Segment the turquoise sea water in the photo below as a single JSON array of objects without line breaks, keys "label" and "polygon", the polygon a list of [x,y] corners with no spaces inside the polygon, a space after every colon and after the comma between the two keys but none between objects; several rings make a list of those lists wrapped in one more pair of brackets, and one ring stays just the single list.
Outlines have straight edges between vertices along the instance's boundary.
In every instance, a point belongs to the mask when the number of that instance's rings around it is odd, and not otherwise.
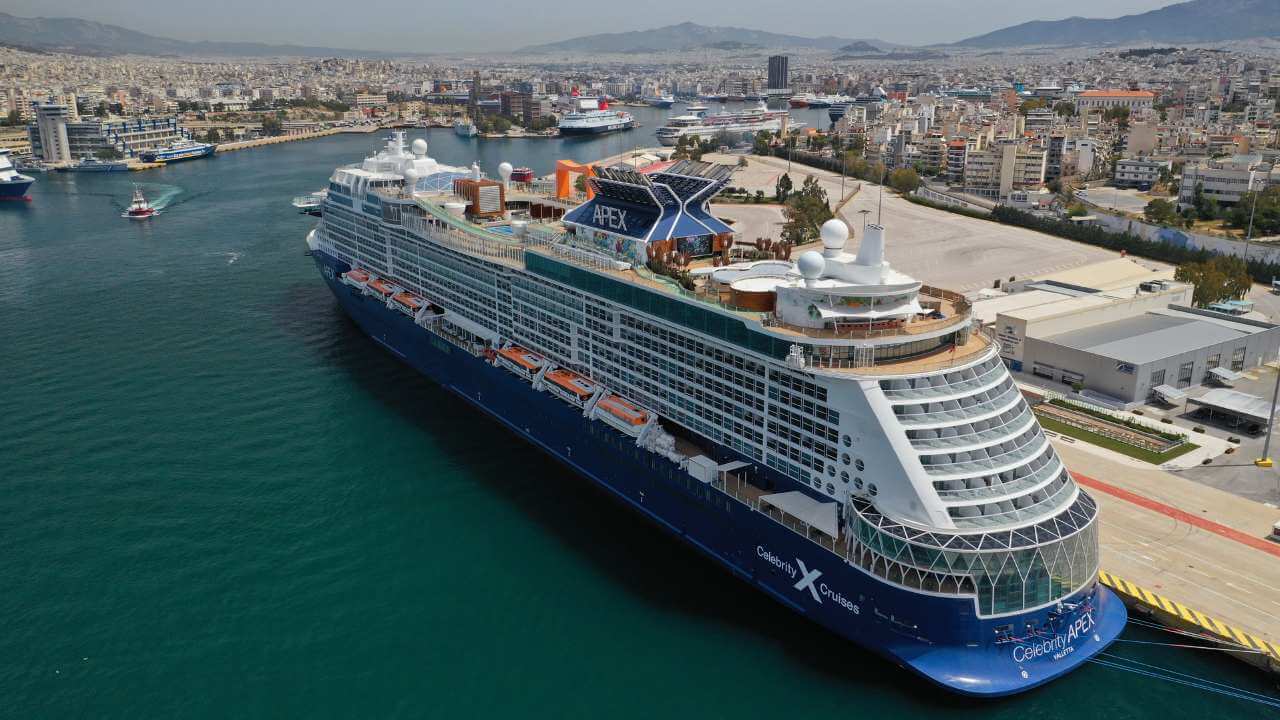
[{"label": "turquoise sea water", "polygon": [[[0,206],[0,619],[0,718],[428,717],[433,718],[742,717],[1267,718],[1268,708],[1094,665],[1031,694],[990,703],[950,697],[785,610],[606,498],[386,355],[346,321],[302,250],[310,220],[289,207],[291,197],[322,187],[333,166],[356,161],[380,140],[365,134],[244,151],[137,175],[41,175],[30,204]],[[503,159],[545,172],[560,153],[589,159],[648,141],[637,133],[579,142],[460,140],[449,130],[425,132],[439,160],[463,165],[478,157],[490,172]],[[1271,686],[1262,676],[1212,654],[1122,642],[1113,654],[1265,693]],[[136,180],[166,208],[146,223],[118,218]],[[1168,636],[1130,630],[1125,640],[1166,641]]]}]

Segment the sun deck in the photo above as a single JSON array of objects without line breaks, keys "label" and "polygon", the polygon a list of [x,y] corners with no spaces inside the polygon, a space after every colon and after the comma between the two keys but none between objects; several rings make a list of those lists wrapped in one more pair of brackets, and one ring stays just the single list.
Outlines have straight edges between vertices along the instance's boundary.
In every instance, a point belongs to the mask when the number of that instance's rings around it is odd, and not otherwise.
[{"label": "sun deck", "polygon": [[[826,372],[881,375],[926,372],[971,362],[990,348],[995,341],[976,332],[963,333],[972,321],[970,302],[958,293],[923,285],[919,290],[920,314],[893,323],[847,320],[829,322],[826,327],[809,327],[783,322],[775,313],[735,306],[706,274],[669,276],[593,248],[580,246],[558,221],[528,221],[517,234],[511,226],[483,225],[455,215],[445,205],[454,197],[446,193],[416,193],[415,200],[423,215],[406,215],[404,225],[450,247],[521,269],[528,269],[526,254],[531,253],[671,297],[710,307],[758,326],[760,332],[782,339],[817,341],[814,347],[848,348],[867,340],[871,346],[893,345],[893,339],[911,340],[946,336],[950,330],[966,337],[962,342],[908,358],[870,360],[865,357],[840,357],[848,353],[819,354],[805,359],[811,367]],[[681,271],[695,271],[716,266],[712,257],[692,259]]]}]

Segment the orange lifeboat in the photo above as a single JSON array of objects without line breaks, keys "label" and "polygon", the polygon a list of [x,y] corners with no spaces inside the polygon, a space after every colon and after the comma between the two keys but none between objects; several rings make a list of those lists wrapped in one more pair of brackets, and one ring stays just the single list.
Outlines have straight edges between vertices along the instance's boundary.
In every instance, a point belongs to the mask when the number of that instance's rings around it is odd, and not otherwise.
[{"label": "orange lifeboat", "polygon": [[498,350],[498,361],[506,367],[516,373],[530,379],[539,372],[546,364],[545,359],[533,352],[518,346],[509,346],[509,347]]},{"label": "orange lifeboat", "polygon": [[636,434],[649,420],[649,413],[627,400],[617,395],[609,395],[599,401],[597,406],[604,414],[600,418],[630,434]]},{"label": "orange lifeboat", "polygon": [[363,270],[354,268],[342,274],[342,280],[344,283],[357,288],[364,288],[370,277],[369,273]]},{"label": "orange lifeboat", "polygon": [[396,293],[399,289],[387,280],[382,278],[378,278],[370,281],[366,285],[366,289],[379,296],[384,300]]},{"label": "orange lifeboat", "polygon": [[402,291],[394,294],[391,299],[394,305],[400,310],[411,317],[414,317],[425,304],[424,300],[407,291]]},{"label": "orange lifeboat", "polygon": [[547,372],[544,378],[547,382],[548,389],[558,396],[565,400],[581,407],[591,398],[595,391],[595,385],[584,377],[567,369],[557,368]]}]

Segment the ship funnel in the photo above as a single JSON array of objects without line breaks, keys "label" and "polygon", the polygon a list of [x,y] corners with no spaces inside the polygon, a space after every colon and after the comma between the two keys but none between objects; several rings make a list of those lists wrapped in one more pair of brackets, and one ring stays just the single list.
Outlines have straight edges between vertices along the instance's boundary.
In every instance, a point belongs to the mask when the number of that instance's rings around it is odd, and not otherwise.
[{"label": "ship funnel", "polygon": [[855,261],[857,265],[871,267],[878,267],[884,264],[884,229],[882,225],[872,224],[866,227]]}]

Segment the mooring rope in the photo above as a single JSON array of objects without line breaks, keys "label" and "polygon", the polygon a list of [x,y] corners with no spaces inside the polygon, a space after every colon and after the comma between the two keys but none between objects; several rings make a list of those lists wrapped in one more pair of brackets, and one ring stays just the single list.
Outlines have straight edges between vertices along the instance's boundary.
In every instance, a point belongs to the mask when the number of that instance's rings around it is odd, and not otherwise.
[{"label": "mooring rope", "polygon": [[1222,683],[1208,680],[1192,675],[1149,664],[1112,655],[1108,653],[1099,654],[1116,660],[1093,657],[1088,661],[1102,666],[1125,671],[1152,678],[1186,686],[1205,691],[1270,707],[1280,708],[1280,699]]}]

